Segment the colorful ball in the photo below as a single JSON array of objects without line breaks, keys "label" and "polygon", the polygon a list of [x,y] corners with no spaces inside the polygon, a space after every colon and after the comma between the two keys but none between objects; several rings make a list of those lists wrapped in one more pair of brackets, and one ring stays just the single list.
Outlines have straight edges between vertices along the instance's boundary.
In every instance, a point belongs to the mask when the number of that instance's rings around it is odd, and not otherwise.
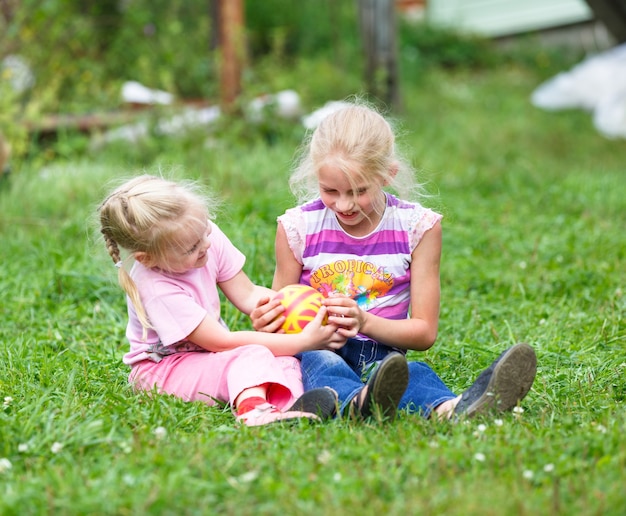
[{"label": "colorful ball", "polygon": [[[323,297],[318,291],[309,286],[298,284],[289,285],[279,290],[275,298],[280,300],[285,309],[282,315],[287,318],[281,327],[285,332],[291,334],[301,332],[307,324],[314,319],[322,305]],[[326,320],[322,323],[325,324]]]}]

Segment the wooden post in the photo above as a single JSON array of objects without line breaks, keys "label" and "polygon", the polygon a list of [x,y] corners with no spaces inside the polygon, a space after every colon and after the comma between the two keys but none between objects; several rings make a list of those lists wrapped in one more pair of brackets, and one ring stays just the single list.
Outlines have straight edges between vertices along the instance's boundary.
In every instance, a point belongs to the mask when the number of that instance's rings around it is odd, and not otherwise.
[{"label": "wooden post", "polygon": [[17,1],[13,0],[0,0],[0,13],[4,19],[7,24],[13,20],[14,14],[18,7]]},{"label": "wooden post", "polygon": [[221,107],[227,112],[232,110],[236,99],[241,91],[241,72],[245,56],[244,35],[244,15],[243,0],[219,0],[219,28],[220,54],[220,83]]},{"label": "wooden post", "polygon": [[365,80],[369,92],[382,100],[395,109],[399,109],[400,103],[397,56],[397,42],[395,15],[395,0],[359,0],[359,18],[365,57]]}]

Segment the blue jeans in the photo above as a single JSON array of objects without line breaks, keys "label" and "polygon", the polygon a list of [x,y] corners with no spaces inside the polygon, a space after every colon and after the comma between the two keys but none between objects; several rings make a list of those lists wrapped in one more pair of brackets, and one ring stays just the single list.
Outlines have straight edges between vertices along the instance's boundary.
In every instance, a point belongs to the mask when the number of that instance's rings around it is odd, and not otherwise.
[{"label": "blue jeans", "polygon": [[[352,399],[364,386],[377,364],[389,353],[395,351],[394,348],[369,340],[349,339],[345,346],[336,352],[322,350],[305,352],[298,355],[301,361],[304,389],[308,390],[323,387],[331,387],[337,392],[340,404],[340,413],[342,413]],[[440,404],[456,396],[426,363],[409,361],[409,380],[407,388],[399,404],[399,409],[405,409],[411,412],[417,412],[428,418],[432,410]]]}]

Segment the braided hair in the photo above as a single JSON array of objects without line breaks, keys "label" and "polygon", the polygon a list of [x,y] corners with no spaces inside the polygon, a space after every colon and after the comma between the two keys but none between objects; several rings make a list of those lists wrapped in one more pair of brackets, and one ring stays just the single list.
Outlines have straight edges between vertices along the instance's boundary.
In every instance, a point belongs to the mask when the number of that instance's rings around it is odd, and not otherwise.
[{"label": "braided hair", "polygon": [[204,222],[209,218],[208,207],[212,202],[208,197],[200,193],[197,185],[192,183],[177,183],[160,177],[149,175],[141,175],[128,181],[111,192],[99,206],[100,228],[107,251],[118,270],[118,282],[129,297],[135,309],[138,318],[144,329],[144,339],[151,325],[139,295],[138,289],[125,267],[121,250],[125,251],[131,256],[140,251],[151,257],[151,262],[166,263],[168,250],[177,244],[178,238],[200,220]]}]

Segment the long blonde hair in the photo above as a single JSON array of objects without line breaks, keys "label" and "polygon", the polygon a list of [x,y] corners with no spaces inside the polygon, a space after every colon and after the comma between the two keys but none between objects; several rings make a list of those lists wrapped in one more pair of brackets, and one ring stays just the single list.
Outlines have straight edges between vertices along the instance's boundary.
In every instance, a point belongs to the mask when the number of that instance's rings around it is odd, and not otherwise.
[{"label": "long blonde hair", "polygon": [[[355,183],[360,179],[384,185],[404,199],[412,199],[421,194],[421,185],[417,182],[414,169],[400,154],[396,146],[395,135],[391,123],[374,108],[361,101],[350,103],[327,115],[313,132],[309,134],[301,148],[289,181],[291,189],[300,204],[319,196],[318,171],[331,160]],[[353,178],[347,171],[355,169],[355,163],[361,177]]]},{"label": "long blonde hair", "polygon": [[209,217],[209,208],[215,201],[201,192],[196,183],[178,183],[150,175],[142,175],[129,180],[111,192],[99,206],[100,228],[107,250],[118,270],[118,278],[120,285],[130,298],[144,331],[144,340],[151,325],[139,295],[136,285],[123,265],[124,259],[121,254],[120,247],[132,255],[137,252],[144,252],[161,263],[166,263],[167,251],[177,244],[178,238],[199,222],[205,223]]}]

